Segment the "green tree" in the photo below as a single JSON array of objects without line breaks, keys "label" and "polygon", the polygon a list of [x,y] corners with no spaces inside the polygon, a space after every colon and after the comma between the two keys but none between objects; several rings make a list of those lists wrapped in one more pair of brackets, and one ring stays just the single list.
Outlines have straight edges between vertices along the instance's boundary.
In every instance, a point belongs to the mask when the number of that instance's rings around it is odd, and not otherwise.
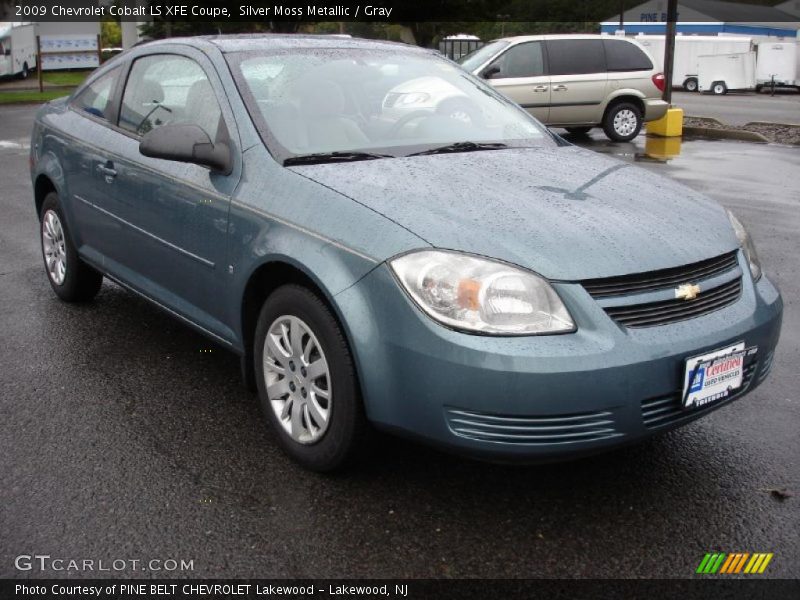
[{"label": "green tree", "polygon": [[122,44],[122,39],[121,28],[118,22],[111,20],[101,22],[101,47],[120,47]]}]

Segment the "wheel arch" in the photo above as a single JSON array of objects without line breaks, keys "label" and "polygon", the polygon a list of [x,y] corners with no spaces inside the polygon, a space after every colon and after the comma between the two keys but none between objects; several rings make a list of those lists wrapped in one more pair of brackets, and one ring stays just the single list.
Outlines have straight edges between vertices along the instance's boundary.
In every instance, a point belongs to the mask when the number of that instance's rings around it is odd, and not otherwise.
[{"label": "wheel arch", "polygon": [[261,308],[270,294],[283,285],[292,284],[300,285],[309,289],[317,295],[331,312],[341,328],[349,349],[353,353],[350,331],[332,294],[320,279],[312,271],[296,261],[286,256],[276,256],[269,258],[252,269],[243,288],[240,309],[240,320],[242,347],[242,375],[246,386],[250,389],[255,389],[255,374],[253,362],[253,345],[256,326]]},{"label": "wheel arch", "polygon": [[613,107],[621,103],[628,102],[632,103],[638,107],[641,113],[643,119],[645,114],[644,96],[631,90],[622,90],[610,98],[603,112],[602,120],[605,120],[608,113]]},{"label": "wheel arch", "polygon": [[47,195],[52,192],[58,193],[58,189],[52,180],[45,174],[41,174],[36,177],[34,184],[34,198],[37,217],[41,218],[41,211],[44,200]]}]

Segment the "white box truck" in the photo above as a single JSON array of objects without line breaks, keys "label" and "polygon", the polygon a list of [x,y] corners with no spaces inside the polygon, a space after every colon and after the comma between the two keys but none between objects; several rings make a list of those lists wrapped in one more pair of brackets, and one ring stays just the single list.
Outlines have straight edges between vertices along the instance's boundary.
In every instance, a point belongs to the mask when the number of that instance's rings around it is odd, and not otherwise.
[{"label": "white box truck", "polygon": [[756,70],[756,89],[773,85],[773,79],[776,86],[800,88],[800,42],[781,42],[761,41],[757,47]]},{"label": "white box truck", "polygon": [[36,44],[35,25],[31,23],[0,23],[0,77],[16,75],[25,78],[29,75],[30,71],[36,68]]},{"label": "white box truck", "polygon": [[718,95],[725,94],[729,91],[743,91],[755,89],[755,52],[736,53],[702,56],[698,56],[698,91],[703,92],[710,92]]},{"label": "white box truck", "polygon": [[[712,36],[678,35],[675,39],[675,49],[673,65],[672,87],[681,87],[687,91],[698,91],[698,56],[705,56],[749,52],[753,50],[753,40],[749,37],[727,36]],[[665,36],[661,35],[640,35],[635,36],[635,40],[644,46],[651,55],[655,62],[657,67],[662,68],[664,60]]]}]

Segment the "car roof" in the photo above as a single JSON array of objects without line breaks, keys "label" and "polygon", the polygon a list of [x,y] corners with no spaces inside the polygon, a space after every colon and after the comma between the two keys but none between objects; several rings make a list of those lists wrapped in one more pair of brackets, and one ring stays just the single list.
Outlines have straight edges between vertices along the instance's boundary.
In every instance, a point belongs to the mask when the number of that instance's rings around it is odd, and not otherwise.
[{"label": "car roof", "polygon": [[412,52],[430,52],[430,50],[398,42],[354,38],[344,35],[272,34],[233,34],[170,38],[150,42],[146,45],[151,47],[159,44],[182,44],[200,48],[207,48],[210,43],[224,53],[228,53],[296,48],[297,49],[320,49],[324,48],[388,50],[396,51],[401,50]]},{"label": "car roof", "polygon": [[518,42],[544,40],[553,40],[572,39],[576,40],[593,39],[620,39],[626,41],[633,41],[621,36],[617,36],[597,34],[549,34],[547,35],[537,35],[517,36],[501,38],[493,41],[503,41],[515,43]]}]

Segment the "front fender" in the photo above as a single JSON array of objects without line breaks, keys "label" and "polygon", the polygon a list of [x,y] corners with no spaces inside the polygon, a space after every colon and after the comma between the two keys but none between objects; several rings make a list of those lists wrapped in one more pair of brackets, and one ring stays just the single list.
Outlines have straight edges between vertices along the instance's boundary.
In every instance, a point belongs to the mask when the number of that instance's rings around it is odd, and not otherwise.
[{"label": "front fender", "polygon": [[276,163],[261,146],[245,153],[243,177],[232,201],[229,216],[229,251],[228,276],[231,277],[226,320],[236,333],[236,345],[243,351],[246,336],[242,326],[242,303],[251,277],[265,264],[277,262],[287,264],[303,273],[317,285],[337,312],[336,295],[354,284],[387,258],[415,248],[430,247],[427,242],[380,214],[330,188]]}]

